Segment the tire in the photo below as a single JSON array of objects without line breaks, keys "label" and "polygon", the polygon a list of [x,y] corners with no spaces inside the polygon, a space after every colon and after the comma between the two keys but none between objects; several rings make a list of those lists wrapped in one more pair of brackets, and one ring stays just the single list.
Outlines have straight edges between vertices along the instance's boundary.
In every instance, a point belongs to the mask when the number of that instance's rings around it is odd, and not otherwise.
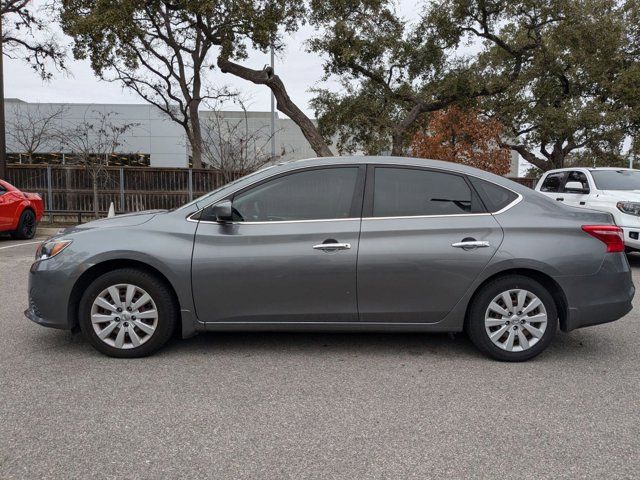
[{"label": "tire", "polygon": [[[79,305],[79,325],[84,336],[97,350],[109,356],[121,358],[134,358],[147,356],[159,349],[171,338],[178,322],[178,308],[173,293],[167,285],[152,274],[138,269],[128,268],[110,271],[95,279],[84,292]],[[119,303],[113,300],[112,292],[119,297]],[[92,318],[105,320],[93,322]],[[143,298],[146,293],[150,299]],[[104,341],[98,334],[104,335]],[[132,292],[130,300],[128,294]],[[127,307],[133,309],[128,312]]]},{"label": "tire", "polygon": [[17,228],[15,231],[11,232],[11,237],[15,239],[24,240],[31,239],[35,236],[37,225],[35,214],[31,209],[25,209],[22,213],[19,220]]},{"label": "tire", "polygon": [[[550,344],[558,329],[558,316],[556,304],[550,292],[538,282],[528,277],[520,275],[509,275],[492,281],[481,288],[472,301],[467,318],[466,331],[471,340],[480,351],[497,360],[514,362],[525,361],[537,356]],[[505,299],[511,300],[510,307]],[[503,315],[507,312],[513,313],[513,315]],[[503,292],[507,292],[507,296],[502,296]],[[536,299],[541,303],[537,307]],[[546,317],[546,322],[541,321]],[[518,315],[519,311],[524,313]]]}]

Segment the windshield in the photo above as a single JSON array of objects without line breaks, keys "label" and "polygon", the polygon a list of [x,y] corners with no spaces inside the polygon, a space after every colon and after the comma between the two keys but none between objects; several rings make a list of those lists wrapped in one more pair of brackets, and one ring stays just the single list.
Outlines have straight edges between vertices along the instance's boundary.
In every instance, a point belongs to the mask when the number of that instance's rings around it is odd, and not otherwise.
[{"label": "windshield", "polygon": [[591,172],[596,184],[597,188],[601,190],[640,190],[640,171],[632,170],[596,170]]},{"label": "windshield", "polygon": [[263,172],[277,165],[271,165],[239,178],[221,186],[214,190],[203,195],[180,207],[177,210],[188,208],[192,206],[201,202],[205,202],[207,198],[212,196],[226,188],[238,183],[241,181]]}]

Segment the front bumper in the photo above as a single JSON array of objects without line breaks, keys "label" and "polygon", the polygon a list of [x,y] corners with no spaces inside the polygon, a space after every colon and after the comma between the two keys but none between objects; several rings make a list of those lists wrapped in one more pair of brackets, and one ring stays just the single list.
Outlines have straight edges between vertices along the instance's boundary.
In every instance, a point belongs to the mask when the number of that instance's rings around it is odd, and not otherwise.
[{"label": "front bumper", "polygon": [[607,254],[600,271],[593,275],[581,276],[559,277],[555,278],[563,290],[568,305],[566,319],[562,327],[565,332],[589,326],[611,322],[619,319],[626,315],[632,308],[632,302],[635,292],[630,269],[625,253]]},{"label": "front bumper", "polygon": [[30,270],[28,282],[28,307],[24,313],[27,318],[41,325],[53,328],[71,330],[74,326],[74,318],[69,313],[69,302],[74,282],[74,278],[68,270],[58,268],[56,257],[44,262],[37,262],[33,264]]},{"label": "front bumper", "polygon": [[628,227],[622,226],[624,237],[624,243],[626,247],[634,249],[640,250],[640,227]]}]

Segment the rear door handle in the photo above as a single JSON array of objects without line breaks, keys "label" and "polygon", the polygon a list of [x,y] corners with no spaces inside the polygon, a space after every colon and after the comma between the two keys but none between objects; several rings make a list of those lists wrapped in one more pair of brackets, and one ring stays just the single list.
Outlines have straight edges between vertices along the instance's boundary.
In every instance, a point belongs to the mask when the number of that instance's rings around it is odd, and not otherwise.
[{"label": "rear door handle", "polygon": [[347,250],[351,249],[351,243],[323,243],[321,244],[315,245],[311,248],[318,250],[321,250],[329,252],[330,251]]},{"label": "rear door handle", "polygon": [[558,201],[564,201],[564,198],[563,197],[559,197],[555,199]]},{"label": "rear door handle", "polygon": [[482,248],[490,247],[490,243],[487,241],[460,241],[462,242],[453,243],[451,246],[455,248],[469,249]]}]

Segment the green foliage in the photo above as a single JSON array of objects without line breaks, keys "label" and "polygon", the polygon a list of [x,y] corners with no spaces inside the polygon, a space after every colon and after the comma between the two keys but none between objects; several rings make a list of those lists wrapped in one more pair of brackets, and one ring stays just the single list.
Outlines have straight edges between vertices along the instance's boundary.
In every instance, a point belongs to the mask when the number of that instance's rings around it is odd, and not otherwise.
[{"label": "green foliage", "polygon": [[[556,10],[552,13],[556,20],[547,24],[540,32],[540,46],[523,65],[520,74],[507,91],[493,97],[483,99],[483,107],[511,128],[513,137],[517,139],[514,146],[524,158],[542,170],[563,167],[568,160],[616,165],[622,162],[624,144],[633,124],[633,118],[637,119],[640,90],[636,87],[640,82],[637,46],[630,48],[629,35],[638,25],[630,25],[627,10],[631,4],[638,5],[636,0],[623,4],[614,0],[582,0],[551,2],[534,1],[517,3],[531,6],[531,18],[550,4]],[[503,61],[503,52],[494,46],[482,52],[480,59],[487,68],[499,68]],[[510,28],[512,38],[524,38],[523,28],[513,24]]]}]

